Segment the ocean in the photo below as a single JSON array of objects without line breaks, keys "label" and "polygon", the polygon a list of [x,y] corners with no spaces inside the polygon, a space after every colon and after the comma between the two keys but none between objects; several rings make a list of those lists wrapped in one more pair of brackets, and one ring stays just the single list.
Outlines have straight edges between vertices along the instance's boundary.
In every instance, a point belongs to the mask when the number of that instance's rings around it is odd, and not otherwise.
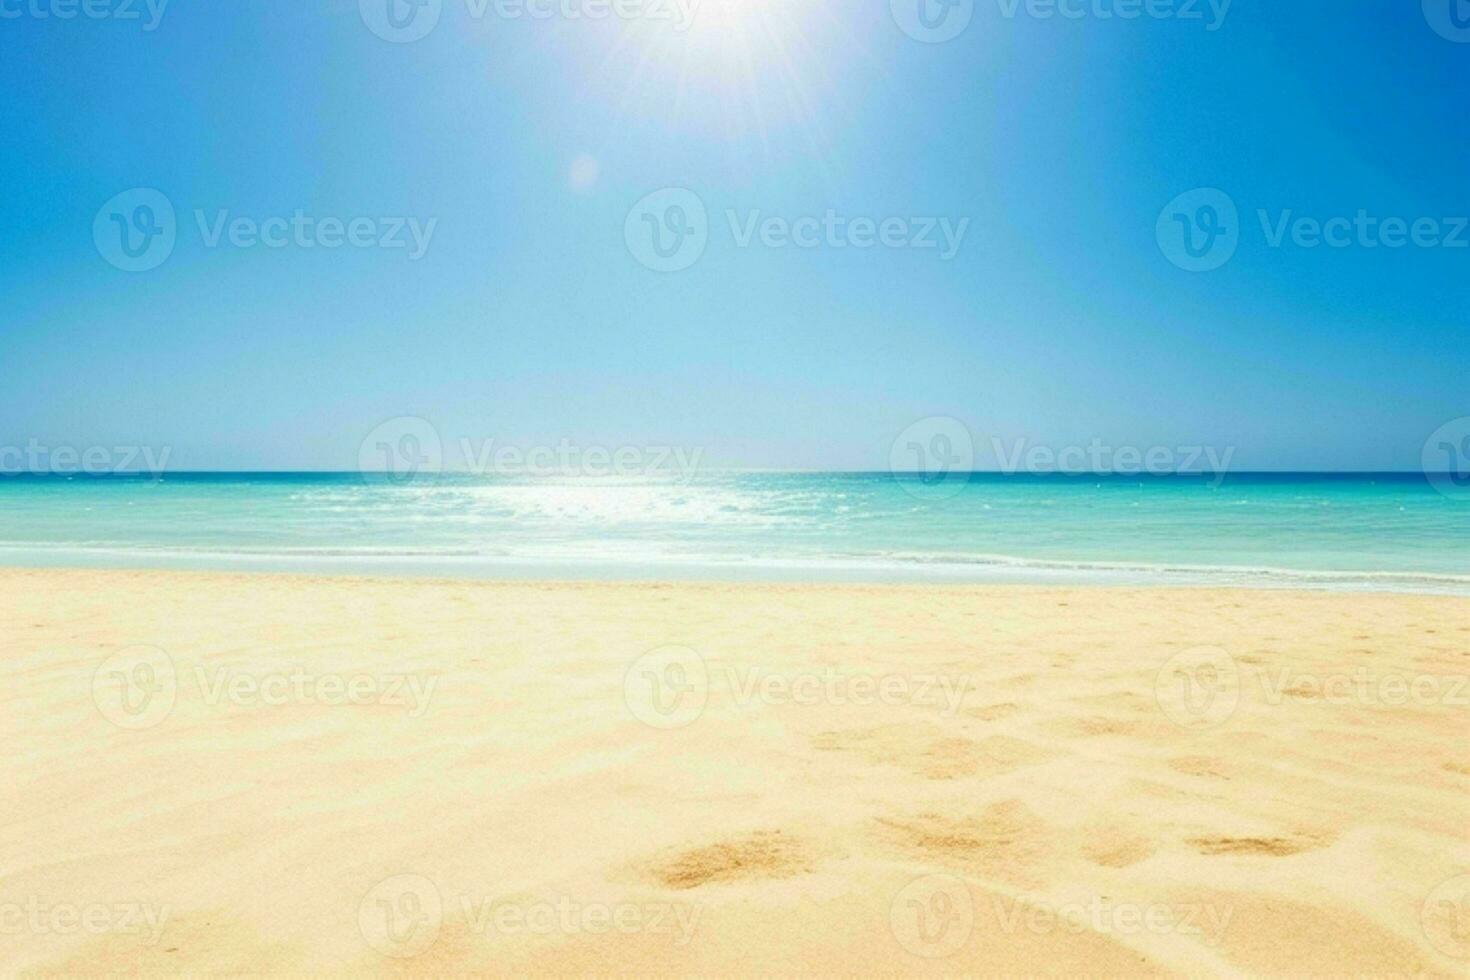
[{"label": "ocean", "polygon": [[1470,594],[1470,496],[1440,491],[1420,474],[1240,474],[1213,476],[1060,476],[973,474],[935,486],[918,476],[860,473],[706,473],[686,481],[674,477],[534,478],[442,475],[403,484],[355,473],[0,478],[0,563],[7,566],[244,569],[493,578],[974,582],[1235,585]]}]

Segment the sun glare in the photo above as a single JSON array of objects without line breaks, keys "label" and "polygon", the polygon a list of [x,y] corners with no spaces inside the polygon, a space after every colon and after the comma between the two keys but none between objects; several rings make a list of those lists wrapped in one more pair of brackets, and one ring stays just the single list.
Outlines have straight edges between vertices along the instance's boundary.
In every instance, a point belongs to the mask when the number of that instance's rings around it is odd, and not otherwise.
[{"label": "sun glare", "polygon": [[665,0],[680,18],[677,27],[668,23],[629,25],[614,48],[604,53],[604,69],[633,65],[632,71],[598,71],[598,77],[621,73],[630,79],[625,90],[614,95],[627,118],[663,118],[679,128],[705,130],[735,144],[743,139],[759,153],[770,147],[770,136],[793,128],[804,131],[797,141],[820,159],[826,152],[823,118],[845,107],[832,105],[841,97],[833,78],[843,64],[863,55],[850,33],[839,28],[818,0]]},{"label": "sun glare", "polygon": [[775,44],[787,44],[803,31],[806,21],[816,6],[814,0],[683,0],[687,12],[684,32],[693,46],[734,50],[749,46],[760,48]]}]

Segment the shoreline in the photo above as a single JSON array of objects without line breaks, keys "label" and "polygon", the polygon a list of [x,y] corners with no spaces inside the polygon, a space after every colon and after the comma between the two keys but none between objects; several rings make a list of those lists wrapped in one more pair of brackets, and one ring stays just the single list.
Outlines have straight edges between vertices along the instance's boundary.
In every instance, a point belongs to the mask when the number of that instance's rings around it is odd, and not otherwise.
[{"label": "shoreline", "polygon": [[1017,583],[1045,585],[1221,586],[1470,595],[1470,560],[1445,546],[1464,523],[1454,496],[1415,474],[1246,475],[1215,490],[1178,478],[1145,480],[1106,475],[1083,480],[993,476],[933,485],[879,473],[731,474],[684,483],[650,478],[446,479],[392,485],[340,474],[192,475],[164,482],[108,481],[0,483],[0,503],[15,520],[0,547],[0,564],[60,567],[164,567],[206,571],[248,569],[384,576],[507,580]]},{"label": "shoreline", "polygon": [[67,559],[14,563],[0,546],[0,569],[24,570],[276,574],[386,580],[533,583],[569,582],[651,584],[724,584],[921,586],[1155,589],[1236,589],[1249,591],[1470,597],[1470,576],[1401,571],[1327,571],[1211,566],[1155,566],[1124,563],[1001,559],[971,562],[929,561],[798,560],[762,562],[658,561],[644,562],[565,559],[543,560],[421,557],[376,559],[238,555],[210,560],[179,553],[155,555],[155,563],[138,563],[119,553],[115,562],[80,563]]}]

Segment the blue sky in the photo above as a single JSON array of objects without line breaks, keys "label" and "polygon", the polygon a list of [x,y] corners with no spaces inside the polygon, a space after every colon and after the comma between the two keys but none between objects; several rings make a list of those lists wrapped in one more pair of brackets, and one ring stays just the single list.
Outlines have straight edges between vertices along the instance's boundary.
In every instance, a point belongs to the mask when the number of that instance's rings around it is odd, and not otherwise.
[{"label": "blue sky", "polygon": [[[1430,432],[1470,410],[1470,248],[1302,245],[1293,229],[1274,247],[1266,224],[1339,218],[1427,220],[1423,237],[1470,239],[1453,219],[1470,213],[1470,44],[1405,0],[1236,0],[1222,18],[1199,0],[1200,18],[1107,16],[1128,0],[1085,0],[1066,18],[1005,0],[976,0],[965,30],[944,44],[910,38],[886,0],[704,0],[682,33],[670,21],[476,16],[470,0],[444,0],[437,26],[421,40],[394,44],[369,30],[357,0],[172,1],[151,31],[142,20],[40,17],[68,0],[0,0],[0,71],[12,96],[0,104],[0,444],[171,446],[173,467],[208,469],[351,469],[367,432],[395,415],[429,418],[447,441],[701,446],[711,464],[882,469],[898,432],[928,415],[958,417],[974,432],[984,467],[992,437],[1044,445],[1234,446],[1236,468],[1412,469]],[[434,229],[420,258],[408,248],[211,245],[198,220],[287,217],[371,221],[376,242],[401,218]],[[156,269],[129,273],[107,262],[93,236],[99,209],[130,188],[157,188],[176,211],[176,245]],[[702,255],[678,272],[647,268],[625,234],[635,202],[662,188],[684,188],[705,208]],[[1196,188],[1218,188],[1238,210],[1235,253],[1211,272],[1181,269],[1157,233],[1166,204]],[[894,242],[912,242],[930,218],[965,226],[958,249],[865,246],[853,219],[894,220]],[[832,213],[846,229],[807,248],[781,244],[780,228]],[[739,229],[774,217],[773,235],[741,243]],[[1187,0],[1154,0],[1177,16]]]}]

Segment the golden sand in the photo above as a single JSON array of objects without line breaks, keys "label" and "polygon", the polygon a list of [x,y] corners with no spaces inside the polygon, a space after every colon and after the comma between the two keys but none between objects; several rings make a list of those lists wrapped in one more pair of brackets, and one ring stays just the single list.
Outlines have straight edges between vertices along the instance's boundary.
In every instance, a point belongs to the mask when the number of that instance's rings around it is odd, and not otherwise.
[{"label": "golden sand", "polygon": [[0,972],[830,974],[1467,974],[1470,958],[1470,601],[1459,598],[1247,591],[751,585],[513,584],[143,572],[0,571]]}]

